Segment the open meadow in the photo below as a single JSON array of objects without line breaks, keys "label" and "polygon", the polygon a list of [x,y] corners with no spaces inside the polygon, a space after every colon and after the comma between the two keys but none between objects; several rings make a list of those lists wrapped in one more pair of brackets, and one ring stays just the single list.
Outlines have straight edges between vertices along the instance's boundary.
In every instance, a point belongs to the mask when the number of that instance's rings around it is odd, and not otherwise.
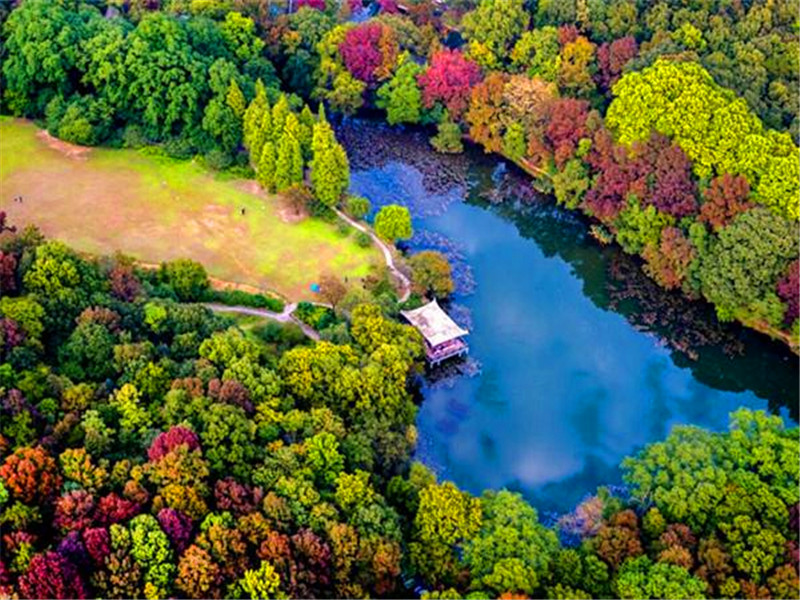
[{"label": "open meadow", "polygon": [[[59,239],[80,250],[103,255],[120,250],[144,262],[154,263],[187,256],[204,264],[212,277],[274,291],[293,299],[308,299],[314,296],[308,287],[327,271],[349,278],[363,277],[380,257],[376,248],[359,248],[352,236],[345,236],[335,225],[310,217],[297,222],[276,196],[264,195],[253,181],[220,179],[191,161],[177,161],[130,150],[76,147],[53,139],[30,122],[3,117],[0,121],[0,208],[8,213],[10,222],[19,226],[35,223],[47,236]],[[22,203],[13,199],[22,195]]]}]

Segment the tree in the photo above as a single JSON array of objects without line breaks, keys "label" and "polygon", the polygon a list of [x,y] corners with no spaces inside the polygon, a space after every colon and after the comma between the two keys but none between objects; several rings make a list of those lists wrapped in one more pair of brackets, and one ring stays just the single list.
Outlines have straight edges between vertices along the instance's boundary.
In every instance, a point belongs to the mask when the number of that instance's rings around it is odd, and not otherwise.
[{"label": "tree", "polygon": [[703,293],[716,307],[718,315],[723,318],[730,318],[739,311],[760,313],[755,304],[770,294],[774,294],[775,284],[798,253],[798,235],[797,226],[763,208],[759,207],[739,215],[730,226],[723,229],[706,254],[702,256],[699,274]]},{"label": "tree", "polygon": [[280,140],[275,164],[274,185],[275,189],[280,192],[292,186],[302,183],[303,179],[303,170],[302,151],[298,139],[292,135],[284,134]]},{"label": "tree", "polygon": [[469,108],[466,113],[465,117],[470,126],[469,131],[471,137],[475,142],[483,145],[485,152],[500,152],[502,148],[502,138],[504,125],[504,90],[507,77],[500,73],[491,73],[472,89]]},{"label": "tree", "polygon": [[371,203],[365,197],[349,195],[346,200],[346,209],[349,215],[356,219],[364,219],[369,213],[371,209]]},{"label": "tree", "polygon": [[255,86],[256,92],[255,96],[246,109],[243,119],[243,136],[245,147],[249,150],[251,162],[256,163],[260,157],[263,146],[267,139],[271,138],[272,134],[271,108],[268,101],[264,84],[260,79]]},{"label": "tree", "polygon": [[311,163],[311,179],[317,199],[328,207],[336,207],[349,184],[349,163],[343,147],[338,143],[330,126],[325,120],[314,125],[314,131],[311,145],[313,157]]},{"label": "tree", "polygon": [[[44,0],[34,0],[13,11],[4,25],[4,40],[5,58],[2,69],[4,77],[4,97],[6,104],[16,116],[41,116],[47,104],[55,97],[66,98],[73,92],[76,83],[70,75],[79,62],[81,43],[89,37],[87,28],[101,20],[100,14],[90,6],[82,5],[78,10],[69,10],[66,6]],[[35,69],[30,65],[38,65]]]},{"label": "tree", "polygon": [[284,596],[279,592],[280,586],[280,578],[273,567],[268,562],[262,561],[258,569],[245,571],[242,578],[238,583],[241,588],[252,600],[261,600],[271,598],[280,598]]},{"label": "tree", "polygon": [[558,547],[558,542],[554,533],[538,523],[537,512],[519,495],[504,490],[499,492],[486,492],[481,499],[482,515],[480,531],[466,543],[463,558],[470,571],[474,587],[489,590],[492,595],[499,596],[505,592],[519,593],[531,597],[547,577],[552,558]]},{"label": "tree", "polygon": [[190,259],[178,259],[161,264],[160,274],[164,281],[170,286],[181,301],[192,302],[202,300],[209,287],[208,275],[202,265]]},{"label": "tree", "polygon": [[465,58],[459,51],[451,50],[441,50],[433,54],[428,69],[417,77],[422,93],[423,106],[430,109],[438,102],[445,106],[453,118],[458,118],[468,106],[470,89],[481,80],[480,66]]},{"label": "tree", "polygon": [[595,91],[595,87],[593,79],[595,46],[586,37],[579,36],[574,40],[564,45],[561,51],[558,78],[558,84],[560,89],[568,94],[582,98],[590,98]]},{"label": "tree", "polygon": [[476,534],[481,528],[481,506],[478,500],[461,491],[449,481],[442,484],[431,484],[420,491],[420,505],[414,521],[414,540],[410,546],[411,559],[418,572],[433,585],[445,584],[452,581],[457,569],[457,548]]},{"label": "tree", "polygon": [[0,469],[0,477],[14,498],[26,504],[45,506],[57,492],[61,484],[61,478],[58,472],[57,463],[40,445],[34,448],[23,447],[16,449],[13,454],[7,455]]},{"label": "tree", "polygon": [[403,123],[419,123],[421,116],[421,103],[422,95],[417,80],[423,69],[410,57],[409,53],[404,53],[399,60],[399,65],[393,77],[379,88],[377,94],[376,107],[386,110],[388,123],[392,125]]},{"label": "tree", "polygon": [[499,69],[506,63],[511,50],[515,42],[528,28],[530,17],[523,0],[482,0],[475,9],[464,16],[461,23],[462,30],[468,42],[469,56],[486,69]]},{"label": "tree", "polygon": [[708,187],[703,191],[703,200],[698,217],[698,221],[709,224],[713,230],[717,232],[726,227],[740,214],[753,207],[753,204],[749,202],[750,188],[746,178],[740,175],[736,176],[726,173],[711,180]]},{"label": "tree", "polygon": [[392,73],[398,54],[399,50],[394,31],[388,27],[378,23],[370,22],[355,27],[348,30],[339,48],[343,63],[349,72],[356,78],[367,84],[371,84],[375,81],[388,78]]},{"label": "tree", "polygon": [[524,32],[516,43],[510,55],[514,72],[524,73],[532,77],[536,77],[552,83],[557,80],[561,59],[559,54],[560,50],[557,28],[551,26],[546,26]]},{"label": "tree", "polygon": [[321,276],[319,281],[320,291],[320,295],[324,300],[330,304],[334,311],[338,305],[347,293],[347,286],[343,283],[341,279],[330,273],[326,273]]},{"label": "tree", "polygon": [[624,599],[649,598],[659,599],[674,598],[705,598],[706,588],[705,582],[691,575],[685,568],[663,563],[653,563],[646,555],[635,559],[628,560],[622,567],[615,583],[619,597]]},{"label": "tree", "polygon": [[275,190],[275,181],[277,157],[275,150],[275,144],[271,141],[266,141],[263,145],[260,157],[258,161],[256,172],[257,179],[262,188],[271,192]]},{"label": "tree", "polygon": [[437,134],[429,139],[431,144],[439,153],[459,153],[463,152],[464,148],[462,140],[462,133],[460,125],[451,120],[447,111],[444,111],[441,119],[437,126]]},{"label": "tree", "polygon": [[412,277],[417,293],[424,295],[431,293],[438,298],[445,298],[453,292],[454,288],[450,264],[444,255],[436,251],[422,251],[413,255],[409,261],[412,271]]},{"label": "tree", "polygon": [[777,287],[777,294],[786,303],[786,309],[784,315],[784,324],[789,325],[793,324],[800,315],[800,261],[795,259],[789,266],[783,278],[779,280]]},{"label": "tree", "polygon": [[65,599],[85,598],[89,597],[85,586],[76,567],[56,552],[49,551],[33,556],[24,575],[19,579],[19,588],[22,595],[28,598],[42,598]]},{"label": "tree", "polygon": [[378,212],[375,218],[375,230],[378,236],[387,241],[394,242],[398,240],[411,238],[412,234],[412,230],[411,219],[409,210],[405,207],[397,205],[388,205],[381,208]]}]

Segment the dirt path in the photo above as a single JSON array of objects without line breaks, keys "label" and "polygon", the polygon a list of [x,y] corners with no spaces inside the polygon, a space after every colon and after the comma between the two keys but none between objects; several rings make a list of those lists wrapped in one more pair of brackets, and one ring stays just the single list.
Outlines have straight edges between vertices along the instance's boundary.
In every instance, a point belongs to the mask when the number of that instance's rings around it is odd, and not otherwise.
[{"label": "dirt path", "polygon": [[383,254],[388,268],[400,284],[401,290],[399,301],[404,302],[408,299],[411,289],[411,283],[407,276],[396,266],[394,256],[390,247],[374,233],[374,231],[362,224],[356,221],[338,209],[334,209],[338,216],[353,227],[360,231],[368,234],[373,241],[380,249]]},{"label": "dirt path", "polygon": [[225,312],[241,314],[261,317],[281,323],[293,323],[299,326],[306,336],[313,340],[318,341],[320,337],[318,332],[305,323],[296,318],[293,314],[297,307],[296,303],[287,304],[281,313],[274,312],[264,309],[260,309],[242,306],[231,306],[214,303],[206,303],[203,305],[216,312]]}]

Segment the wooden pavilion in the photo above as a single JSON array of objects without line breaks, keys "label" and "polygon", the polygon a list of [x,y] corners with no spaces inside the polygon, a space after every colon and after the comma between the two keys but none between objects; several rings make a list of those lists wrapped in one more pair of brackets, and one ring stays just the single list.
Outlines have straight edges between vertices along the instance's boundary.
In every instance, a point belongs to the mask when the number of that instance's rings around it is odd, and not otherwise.
[{"label": "wooden pavilion", "polygon": [[450,358],[463,356],[468,353],[468,345],[463,339],[469,332],[456,324],[435,300],[416,309],[407,311],[400,311],[404,318],[421,333],[425,341],[426,357],[432,367]]}]

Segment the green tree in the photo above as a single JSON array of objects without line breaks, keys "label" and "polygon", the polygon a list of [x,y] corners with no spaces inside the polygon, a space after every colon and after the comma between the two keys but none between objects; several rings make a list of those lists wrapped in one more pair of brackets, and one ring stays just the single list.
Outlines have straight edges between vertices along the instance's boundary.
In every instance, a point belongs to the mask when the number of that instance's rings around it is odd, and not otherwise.
[{"label": "green tree", "polygon": [[330,207],[336,206],[349,185],[349,162],[342,146],[337,142],[332,129],[321,112],[321,118],[314,126],[311,147],[313,157],[311,163],[311,179],[317,200]]},{"label": "green tree", "polygon": [[481,0],[476,9],[466,14],[461,23],[462,30],[468,42],[468,52],[470,57],[487,69],[500,69],[506,62],[512,48],[517,40],[528,28],[530,16],[524,5],[524,0]]},{"label": "green tree", "polygon": [[392,242],[399,240],[411,239],[412,234],[412,229],[410,213],[408,209],[402,206],[391,204],[381,208],[376,215],[374,225],[377,235],[383,239]]},{"label": "green tree", "polygon": [[170,286],[181,301],[190,302],[202,300],[209,287],[208,275],[202,265],[190,259],[177,259],[172,261],[163,263],[160,268],[160,274],[166,284]]},{"label": "green tree", "polygon": [[757,208],[739,215],[731,225],[722,229],[701,259],[699,274],[703,295],[716,305],[717,314],[725,320],[736,316],[752,316],[763,318],[763,310],[759,309],[758,302],[774,292],[776,284],[798,252],[798,226],[763,208]]},{"label": "green tree", "polygon": [[416,64],[408,54],[404,53],[399,60],[399,66],[390,80],[385,83],[378,89],[376,105],[387,111],[387,121],[392,125],[403,123],[419,123],[421,116],[421,92],[416,78],[422,71],[422,67]]},{"label": "green tree", "polygon": [[422,295],[432,294],[438,298],[445,298],[453,292],[454,286],[450,265],[447,259],[442,253],[435,251],[422,251],[413,255],[409,261],[412,271],[412,277],[416,291]]},{"label": "green tree", "polygon": [[284,598],[285,596],[280,590],[280,577],[271,564],[265,561],[261,561],[258,569],[245,571],[239,583],[239,585],[244,593],[253,600],[264,600],[272,598]]},{"label": "green tree", "polygon": [[413,541],[410,545],[411,560],[418,572],[429,582],[434,585],[442,585],[452,581],[458,567],[457,549],[465,542],[471,539],[481,529],[481,505],[479,500],[460,490],[449,481],[442,484],[432,484],[421,490],[419,494],[420,501],[419,508],[415,517]]},{"label": "green tree", "polygon": [[257,179],[262,188],[271,192],[275,190],[275,183],[276,165],[277,159],[274,145],[272,141],[267,141],[263,146],[260,158],[258,162],[256,173]]},{"label": "green tree", "polygon": [[505,592],[520,593],[532,597],[548,575],[552,558],[558,548],[558,540],[552,531],[539,524],[536,511],[517,494],[505,490],[498,492],[486,492],[481,500],[482,514],[481,527],[478,533],[465,544],[463,559],[470,570],[473,587],[490,591],[491,595],[498,596]]},{"label": "green tree", "polygon": [[687,598],[706,598],[706,583],[700,579],[691,575],[685,568],[665,563],[653,563],[646,555],[634,559],[630,559],[623,564],[617,577],[615,585],[620,598],[627,599],[647,598],[660,599]]}]

